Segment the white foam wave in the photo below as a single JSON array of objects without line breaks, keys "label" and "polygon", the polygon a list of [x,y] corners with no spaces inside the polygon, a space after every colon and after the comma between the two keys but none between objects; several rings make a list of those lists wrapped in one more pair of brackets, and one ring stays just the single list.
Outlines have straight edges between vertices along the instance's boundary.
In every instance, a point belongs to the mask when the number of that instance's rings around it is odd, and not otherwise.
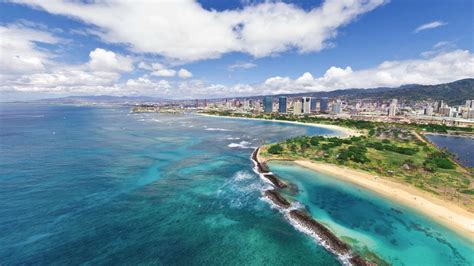
[{"label": "white foam wave", "polygon": [[226,140],[240,140],[240,137],[227,137]]},{"label": "white foam wave", "polygon": [[204,130],[211,131],[229,131],[231,130],[220,128],[207,128]]},{"label": "white foam wave", "polygon": [[246,180],[253,178],[253,177],[250,172],[244,171],[240,171],[238,172],[234,175],[233,180],[237,181],[241,181]]},{"label": "white foam wave", "polygon": [[251,143],[246,141],[242,141],[239,143],[230,143],[228,146],[228,147],[233,148],[249,149],[253,149],[256,148],[251,146],[250,147]]}]

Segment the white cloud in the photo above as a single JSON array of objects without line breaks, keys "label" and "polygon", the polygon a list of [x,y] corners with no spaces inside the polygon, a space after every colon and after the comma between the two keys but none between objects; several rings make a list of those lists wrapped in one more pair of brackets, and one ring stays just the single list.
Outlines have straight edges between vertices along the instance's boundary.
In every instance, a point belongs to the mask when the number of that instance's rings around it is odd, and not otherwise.
[{"label": "white cloud", "polygon": [[[0,46],[0,92],[51,92],[60,93],[77,92],[94,94],[108,88],[107,91],[114,92],[118,89],[116,85],[120,78],[122,73],[133,70],[133,60],[128,57],[109,51],[98,48],[90,52],[88,62],[76,65],[68,65],[56,61],[57,55],[37,46],[37,42],[55,45],[63,41],[50,33],[43,31],[40,25],[23,23],[0,26],[1,41]],[[26,25],[33,27],[29,29]]]},{"label": "white cloud", "polygon": [[176,75],[176,71],[172,69],[159,69],[161,70],[156,70],[152,72],[151,71],[151,75],[155,76],[168,77],[172,77]]},{"label": "white cloud", "polygon": [[138,68],[145,70],[152,71],[149,73],[153,76],[166,77],[172,77],[177,76],[181,78],[189,78],[193,76],[191,72],[186,69],[182,68],[177,71],[173,69],[167,68],[162,64],[158,63],[151,63],[141,62],[138,64]]},{"label": "white cloud", "polygon": [[60,39],[47,32],[33,29],[26,27],[21,24],[10,24],[12,25],[0,26],[0,34],[1,38],[0,45],[0,71],[1,75],[6,75],[22,73],[26,74],[44,70],[54,56],[54,55],[46,51],[38,49],[36,42],[42,43],[53,44],[58,43]]},{"label": "white cloud", "polygon": [[248,69],[255,68],[257,65],[255,63],[249,62],[237,62],[233,64],[228,66],[228,70],[233,71],[233,70],[244,69]]},{"label": "white cloud", "polygon": [[129,72],[133,70],[133,62],[131,58],[119,55],[111,51],[109,51],[99,48],[97,48],[89,53],[90,60],[89,65],[92,70],[102,72]]},{"label": "white cloud", "polygon": [[425,30],[432,29],[447,25],[448,24],[442,21],[434,21],[429,23],[423,24],[421,25],[414,30],[414,33],[418,33]]},{"label": "white cloud", "polygon": [[59,94],[69,93],[125,95],[146,95],[169,98],[191,98],[224,97],[316,91],[323,91],[350,88],[365,88],[387,86],[392,87],[407,84],[438,84],[465,78],[474,78],[474,54],[466,50],[455,50],[438,54],[430,58],[393,61],[386,61],[373,68],[356,70],[350,67],[341,68],[335,66],[331,67],[321,76],[315,76],[308,72],[295,79],[278,76],[269,78],[258,84],[239,84],[228,86],[217,84],[208,84],[200,80],[171,81],[157,80],[147,75],[134,79],[130,79],[123,83],[118,83],[119,73],[96,73],[71,67],[64,70],[58,70],[48,73],[23,76],[6,86],[1,86],[0,91],[51,92],[55,92]]},{"label": "white cloud", "polygon": [[133,1],[119,1],[112,3],[108,1],[86,2],[52,0],[46,1],[14,0],[18,2],[45,10],[50,13],[64,15],[81,20],[98,28],[97,33],[105,42],[127,44],[134,52],[158,54],[170,59],[186,62],[218,57],[228,52],[243,52],[258,57],[262,57],[280,53],[292,49],[302,52],[320,51],[328,46],[328,41],[335,37],[339,28],[353,21],[359,16],[372,10],[385,3],[387,0],[327,0],[320,6],[307,11],[295,5],[279,2],[267,2],[249,5],[241,9],[223,11],[207,10],[193,0],[183,0],[159,2],[153,1],[143,1],[138,4]]},{"label": "white cloud", "polygon": [[393,87],[408,84],[436,84],[443,83],[465,78],[474,78],[474,55],[470,52],[466,50],[456,50],[437,54],[430,58],[409,60],[393,61],[386,61],[374,68],[358,70],[354,70],[350,67],[343,68],[335,67],[334,66],[328,69],[322,77],[314,77],[309,73],[305,73],[300,77],[294,80],[287,77],[275,77],[267,79],[261,87],[261,93],[281,93],[281,89],[285,87],[285,92],[318,91],[353,88],[366,88],[386,86]]},{"label": "white cloud", "polygon": [[78,65],[69,65],[55,61],[57,55],[37,46],[37,42],[54,45],[60,42],[59,38],[38,28],[30,28],[17,24],[0,26],[1,39],[0,46],[0,92],[16,93],[54,93],[58,95],[78,94],[147,95],[172,98],[183,98],[224,97],[329,90],[351,88],[361,88],[385,86],[396,86],[415,83],[422,84],[436,84],[474,77],[474,55],[468,50],[450,50],[451,45],[446,41],[433,45],[434,52],[423,54],[422,58],[396,61],[386,61],[372,68],[358,70],[348,66],[343,68],[335,66],[328,68],[326,72],[319,77],[307,72],[295,79],[279,76],[269,78],[258,84],[239,84],[228,86],[217,84],[210,84],[194,79],[168,81],[155,78],[175,76],[183,78],[192,78],[192,73],[183,68],[178,70],[171,69],[160,63],[141,62],[137,65],[139,69],[146,70],[147,74],[137,78],[120,81],[124,72],[133,71],[133,59],[118,53],[97,48],[90,52],[88,61]]},{"label": "white cloud", "polygon": [[178,76],[181,78],[190,78],[194,75],[191,72],[183,68],[181,68],[178,72]]}]

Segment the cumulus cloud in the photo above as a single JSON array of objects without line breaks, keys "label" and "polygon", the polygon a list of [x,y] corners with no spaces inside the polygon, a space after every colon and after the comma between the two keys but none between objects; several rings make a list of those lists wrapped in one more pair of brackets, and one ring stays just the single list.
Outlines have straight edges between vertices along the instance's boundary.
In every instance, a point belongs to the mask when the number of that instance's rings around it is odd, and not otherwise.
[{"label": "cumulus cloud", "polygon": [[156,76],[167,77],[171,77],[175,76],[176,72],[175,70],[171,69],[159,69],[161,70],[156,70],[152,72],[151,71],[151,75]]},{"label": "cumulus cloud", "polygon": [[386,61],[373,68],[354,70],[350,67],[341,68],[334,66],[330,68],[320,77],[315,77],[309,73],[305,73],[297,79],[291,79],[288,77],[273,77],[266,80],[261,88],[261,93],[288,93],[302,91],[320,91],[353,88],[366,88],[387,86],[392,87],[408,84],[435,84],[449,82],[460,79],[474,77],[474,56],[470,51],[464,50],[456,50],[452,51],[438,53],[432,57],[428,58],[396,61]]},{"label": "cumulus cloud", "polygon": [[194,75],[191,72],[183,68],[181,68],[178,72],[178,76],[181,78],[190,78]]},{"label": "cumulus cloud", "polygon": [[442,21],[434,21],[429,23],[423,24],[421,25],[414,30],[414,33],[418,33],[422,31],[436,28],[447,25],[448,24]]},{"label": "cumulus cloud", "polygon": [[5,75],[22,73],[26,74],[44,70],[54,56],[54,55],[44,50],[38,50],[37,43],[55,44],[59,42],[60,39],[47,32],[33,29],[20,24],[10,24],[12,25],[0,26],[0,34],[1,38],[0,45],[0,71],[1,75]]},{"label": "cumulus cloud", "polygon": [[47,32],[37,25],[28,25],[23,23],[0,26],[0,34],[2,38],[0,45],[0,92],[49,92],[66,93],[71,92],[94,93],[107,87],[107,91],[113,92],[117,90],[116,84],[124,72],[133,71],[133,60],[129,57],[99,48],[97,48],[89,53],[89,60],[82,64],[72,65],[56,62],[57,55],[37,46],[37,43],[44,43],[53,45],[57,44],[62,40]]},{"label": "cumulus cloud", "polygon": [[[295,79],[279,76],[269,78],[258,84],[241,84],[231,85],[211,84],[195,79],[177,81],[157,80],[156,76],[146,74],[140,77],[120,82],[120,72],[94,72],[87,65],[91,62],[78,66],[67,66],[44,72],[27,75],[22,75],[2,83],[0,91],[35,92],[42,92],[57,93],[63,95],[68,93],[126,95],[145,95],[169,98],[201,98],[242,96],[319,91],[352,88],[365,88],[386,86],[391,87],[407,84],[438,84],[465,78],[474,78],[474,54],[466,50],[455,50],[447,52],[442,52],[428,58],[392,61],[386,61],[372,68],[360,69],[356,70],[350,67],[329,67],[322,76],[316,76],[308,72]],[[152,65],[147,65],[148,69],[154,70]],[[162,66],[155,65],[159,70]]]},{"label": "cumulus cloud", "polygon": [[93,52],[92,50],[89,55],[90,59],[89,65],[92,70],[102,72],[129,72],[133,70],[133,62],[131,58],[119,55],[111,51],[108,51],[100,48],[96,48]]},{"label": "cumulus cloud", "polygon": [[206,10],[196,1],[186,0],[159,2],[153,1],[141,1],[139,5],[133,1],[117,1],[112,4],[110,0],[87,2],[54,0],[44,1],[14,0],[14,2],[22,3],[55,14],[65,15],[80,20],[97,27],[96,34],[106,42],[125,44],[135,52],[158,54],[172,60],[177,60],[186,62],[219,57],[223,54],[231,52],[240,52],[247,53],[255,57],[262,57],[279,53],[292,49],[302,52],[320,51],[328,46],[328,41],[335,37],[339,28],[353,21],[359,16],[372,10],[385,3],[387,0],[325,0],[322,5],[309,10],[305,10],[295,5],[279,2],[266,2],[248,5],[241,9],[224,11]]}]

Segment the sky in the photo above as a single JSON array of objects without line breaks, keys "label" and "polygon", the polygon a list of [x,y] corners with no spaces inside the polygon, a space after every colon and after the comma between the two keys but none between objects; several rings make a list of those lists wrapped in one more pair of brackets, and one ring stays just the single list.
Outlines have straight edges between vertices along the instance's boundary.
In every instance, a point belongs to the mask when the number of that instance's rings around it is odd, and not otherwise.
[{"label": "sky", "polygon": [[103,0],[74,1],[70,0],[8,0],[0,2],[0,101],[30,100],[78,95],[148,96],[172,99],[213,98],[318,91],[353,88],[394,87],[406,84],[439,84],[466,78],[474,78],[474,0],[364,0],[286,1],[156,0],[119,1]]}]

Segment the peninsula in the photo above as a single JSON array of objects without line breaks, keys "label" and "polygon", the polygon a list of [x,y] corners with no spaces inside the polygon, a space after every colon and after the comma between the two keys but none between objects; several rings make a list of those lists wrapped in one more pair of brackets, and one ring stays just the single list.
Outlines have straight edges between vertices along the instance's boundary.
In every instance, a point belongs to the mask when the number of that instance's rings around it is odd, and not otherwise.
[{"label": "peninsula", "polygon": [[[258,154],[258,161],[263,162],[270,160],[284,160],[293,161],[297,164],[315,171],[322,172],[372,191],[390,199],[411,207],[428,216],[464,236],[474,237],[474,180],[472,170],[464,167],[456,162],[452,156],[447,151],[439,149],[425,140],[420,125],[404,125],[351,120],[318,121],[319,123],[308,122],[311,118],[301,117],[295,118],[289,117],[287,123],[300,123],[313,126],[320,126],[327,122],[340,132],[345,132],[338,137],[310,136],[302,136],[289,139],[279,143],[268,144],[261,147]],[[446,130],[435,125],[426,125],[430,132]],[[265,117],[250,117],[246,115],[244,119],[265,119]],[[277,121],[283,120],[279,116]]]}]

